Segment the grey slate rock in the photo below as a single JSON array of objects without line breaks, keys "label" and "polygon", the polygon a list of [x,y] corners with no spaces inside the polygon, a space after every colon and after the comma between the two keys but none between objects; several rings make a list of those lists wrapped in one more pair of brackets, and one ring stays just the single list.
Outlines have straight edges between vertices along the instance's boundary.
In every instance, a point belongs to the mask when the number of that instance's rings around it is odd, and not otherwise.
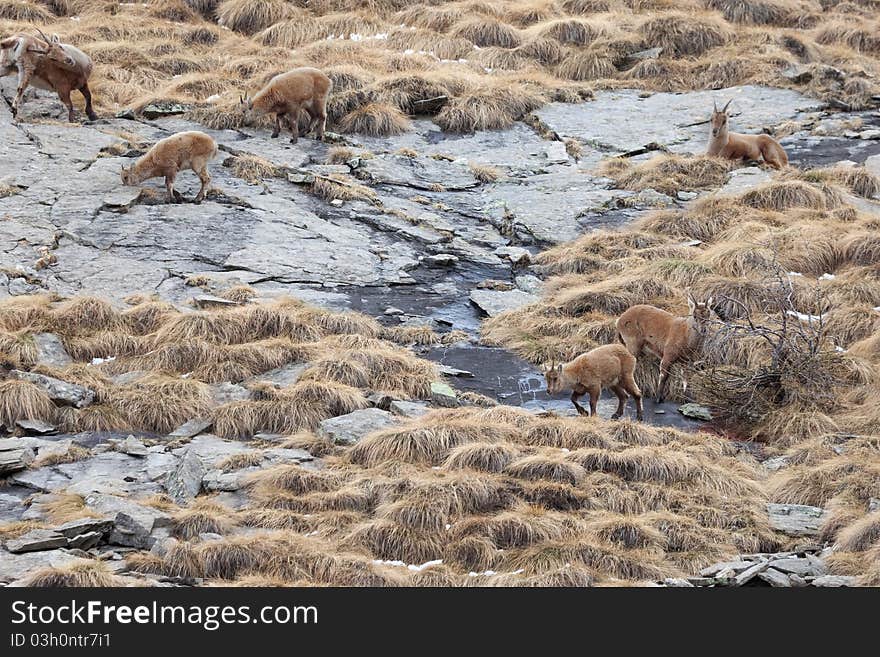
[{"label": "grey slate rock", "polygon": [[34,460],[35,456],[34,452],[31,448],[27,447],[19,449],[3,449],[2,443],[0,443],[0,475],[4,475],[23,470]]},{"label": "grey slate rock", "polygon": [[107,539],[110,544],[149,550],[155,540],[151,535],[154,529],[167,526],[172,522],[169,515],[161,511],[118,496],[102,494],[92,494],[85,498],[86,507],[99,513],[114,518],[114,527]]},{"label": "grey slate rock", "polygon": [[41,365],[45,365],[58,368],[63,368],[73,362],[58,336],[52,333],[33,333],[32,337],[37,350],[36,364]]},{"label": "grey slate rock", "polygon": [[49,550],[67,546],[68,538],[52,530],[42,529],[34,529],[17,538],[6,541],[6,550],[13,553],[18,553]]},{"label": "grey slate rock", "polygon": [[68,548],[73,549],[88,550],[98,545],[105,534],[98,532],[89,532],[87,533],[78,535],[68,540]]},{"label": "grey slate rock", "polygon": [[757,574],[761,580],[769,583],[773,587],[783,587],[787,588],[792,586],[789,576],[782,572],[771,567]]},{"label": "grey slate rock", "polygon": [[826,570],[821,560],[805,558],[785,558],[772,561],[772,568],[788,573],[792,573],[802,577],[813,576],[820,576],[825,574]]},{"label": "grey slate rock", "polygon": [[504,312],[517,309],[524,306],[538,302],[541,298],[518,289],[502,291],[485,289],[474,289],[469,294],[470,301],[489,316],[493,317]]},{"label": "grey slate rock", "polygon": [[431,410],[425,403],[396,400],[390,404],[389,411],[397,415],[409,418],[415,418],[423,416]]},{"label": "grey slate rock", "polygon": [[353,445],[370,433],[393,425],[397,422],[392,414],[377,408],[368,408],[355,411],[348,414],[324,420],[320,424],[319,433],[333,442],[342,445]]},{"label": "grey slate rock", "polygon": [[194,418],[181,425],[169,434],[169,437],[176,438],[190,438],[199,434],[208,429],[213,423],[211,419],[203,418]]},{"label": "grey slate rock", "polygon": [[812,586],[823,587],[848,587],[857,585],[857,578],[852,576],[825,575],[816,578],[811,582]]},{"label": "grey slate rock", "polygon": [[169,473],[165,483],[169,495],[177,504],[186,505],[197,496],[201,489],[202,480],[206,472],[205,464],[196,452],[187,449],[174,470]]},{"label": "grey slate rock", "polygon": [[773,529],[791,536],[814,536],[818,534],[827,512],[823,508],[805,505],[785,504],[771,504],[767,505],[770,524]]},{"label": "grey slate rock", "polygon": [[49,376],[16,370],[12,370],[9,374],[11,377],[30,382],[43,389],[54,402],[73,406],[77,408],[83,408],[91,404],[95,398],[95,392],[83,386],[66,382]]},{"label": "grey slate rock", "polygon": [[54,528],[54,531],[69,538],[88,533],[96,533],[105,534],[113,529],[114,523],[113,518],[82,518],[64,523]]},{"label": "grey slate rock", "polygon": [[432,382],[431,387],[431,402],[438,406],[449,408],[454,408],[461,405],[454,390],[448,384],[441,382]]},{"label": "grey slate rock", "polygon": [[31,434],[45,435],[55,433],[56,429],[54,425],[38,420],[25,419],[16,421],[16,425],[24,430],[26,433]]},{"label": "grey slate rock", "polygon": [[32,571],[46,567],[60,567],[84,561],[62,549],[44,551],[20,553],[12,553],[5,550],[0,550],[0,582],[12,582],[23,578]]}]

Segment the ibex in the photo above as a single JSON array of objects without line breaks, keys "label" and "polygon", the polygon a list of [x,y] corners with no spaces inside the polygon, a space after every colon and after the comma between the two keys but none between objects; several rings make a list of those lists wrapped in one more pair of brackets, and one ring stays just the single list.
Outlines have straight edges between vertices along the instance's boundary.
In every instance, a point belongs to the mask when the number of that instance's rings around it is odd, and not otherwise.
[{"label": "ibex", "polygon": [[636,305],[629,308],[617,319],[616,326],[619,340],[635,358],[645,351],[661,359],[656,401],[661,404],[665,398],[671,366],[676,363],[692,357],[699,348],[708,328],[709,323],[715,315],[711,308],[713,297],[699,303],[688,294],[689,316],[680,317],[650,305]]},{"label": "ibex", "polygon": [[587,411],[577,401],[585,394],[589,394],[590,415],[595,416],[597,411],[597,404],[603,387],[610,387],[619,399],[617,411],[612,415],[612,419],[617,419],[623,416],[628,397],[627,393],[635,399],[638,421],[643,419],[642,394],[633,377],[637,359],[624,346],[615,344],[601,346],[581,355],[566,364],[552,364],[544,370],[548,393],[555,394],[565,389],[572,389],[571,400],[580,415],[588,415]]},{"label": "ibex", "polygon": [[75,122],[75,114],[70,96],[73,89],[81,91],[86,103],[85,110],[90,121],[98,119],[92,108],[92,100],[88,82],[93,66],[91,59],[83,52],[71,45],[61,43],[57,34],[50,39],[38,29],[40,39],[26,35],[19,34],[0,41],[0,77],[18,73],[18,84],[16,97],[12,105],[12,114],[17,117],[25,90],[32,83],[35,87],[56,92],[68,110],[68,118],[70,122]]},{"label": "ibex", "polygon": [[121,176],[123,184],[133,186],[151,178],[164,176],[168,202],[174,202],[178,196],[173,187],[176,176],[181,170],[190,169],[197,174],[201,182],[200,190],[194,200],[197,204],[204,199],[207,186],[211,179],[207,169],[207,163],[217,157],[218,149],[214,139],[201,131],[186,131],[163,139],[158,142],[129,168],[122,167]]},{"label": "ibex", "polygon": [[275,76],[251,99],[242,95],[239,100],[246,112],[246,123],[251,124],[256,116],[275,113],[275,127],[271,136],[276,139],[281,132],[282,122],[286,123],[292,135],[291,143],[296,144],[299,136],[299,117],[302,109],[311,117],[307,133],[315,129],[317,140],[323,140],[326,123],[326,105],[332,82],[325,74],[315,68],[303,67]]},{"label": "ibex", "polygon": [[711,126],[711,135],[707,151],[707,155],[733,160],[752,160],[757,161],[762,158],[768,164],[776,169],[780,169],[788,164],[788,158],[786,152],[776,140],[765,134],[751,135],[729,132],[729,116],[726,111],[732,100],[720,110],[714,105],[710,122]]}]

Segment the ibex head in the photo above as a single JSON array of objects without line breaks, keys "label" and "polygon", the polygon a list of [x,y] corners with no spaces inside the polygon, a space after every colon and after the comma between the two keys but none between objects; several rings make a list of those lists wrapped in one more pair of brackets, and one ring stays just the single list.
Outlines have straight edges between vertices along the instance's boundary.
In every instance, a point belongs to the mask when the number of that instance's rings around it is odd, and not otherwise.
[{"label": "ibex head", "polygon": [[558,393],[563,389],[562,376],[563,364],[556,364],[554,360],[550,364],[546,364],[543,368],[548,393],[552,395]]},{"label": "ibex head", "polygon": [[252,125],[254,118],[253,105],[253,101],[247,94],[240,94],[240,101],[239,106],[244,116],[244,123],[247,125]]},{"label": "ibex head", "polygon": [[48,59],[66,68],[77,68],[77,61],[66,51],[60,41],[59,35],[53,34],[50,40],[39,28],[35,28],[39,35],[39,44],[28,47],[28,51],[44,56]]},{"label": "ibex head", "polygon": [[689,314],[695,319],[698,324],[702,325],[718,317],[711,307],[715,297],[710,296],[704,301],[698,301],[689,293],[687,298],[689,309]]},{"label": "ibex head", "polygon": [[123,185],[132,186],[137,184],[141,181],[136,180],[134,176],[132,171],[132,167],[121,166],[120,174]]},{"label": "ibex head", "polygon": [[712,136],[717,137],[725,130],[727,129],[728,117],[727,110],[732,101],[731,98],[720,111],[717,107],[717,103],[713,102],[713,111],[710,122],[711,126]]}]

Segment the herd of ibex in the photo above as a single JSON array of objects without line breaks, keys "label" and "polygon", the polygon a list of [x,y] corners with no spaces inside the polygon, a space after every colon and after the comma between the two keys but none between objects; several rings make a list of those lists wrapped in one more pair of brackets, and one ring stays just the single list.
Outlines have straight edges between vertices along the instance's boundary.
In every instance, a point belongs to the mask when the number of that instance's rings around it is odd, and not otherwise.
[{"label": "herd of ibex", "polygon": [[[601,346],[565,364],[552,364],[544,370],[548,389],[552,395],[564,389],[573,389],[571,399],[580,415],[588,412],[577,402],[585,393],[590,395],[590,414],[594,415],[602,387],[610,387],[618,397],[619,405],[614,418],[622,417],[629,394],[635,399],[638,420],[642,418],[641,392],[633,377],[637,359],[644,351],[661,359],[657,399],[663,401],[672,365],[688,357],[697,347],[711,317],[711,299],[699,303],[689,296],[690,314],[686,317],[678,317],[650,305],[634,305],[620,316],[616,325],[620,344]],[[56,34],[51,39],[38,30],[39,37],[19,34],[0,41],[0,76],[18,75],[17,95],[12,105],[13,116],[18,116],[24,92],[29,85],[56,91],[68,110],[69,122],[76,119],[70,95],[75,88],[84,95],[88,119],[95,120],[88,82],[93,67],[91,59],[79,49],[61,42]],[[292,134],[291,143],[296,144],[299,136],[299,117],[304,110],[309,116],[308,131],[314,131],[317,139],[323,140],[326,123],[326,104],[333,82],[316,68],[303,67],[275,76],[252,98],[240,97],[245,123],[251,124],[258,115],[274,115],[275,124],[272,138],[278,137],[285,123]],[[154,177],[164,177],[168,201],[173,202],[179,198],[173,187],[176,176],[181,170],[193,170],[202,183],[195,202],[203,201],[210,179],[206,166],[219,152],[212,137],[200,131],[186,131],[161,140],[131,166],[121,168],[122,184],[135,185]],[[729,101],[721,110],[714,106],[710,121],[711,129],[707,155],[734,160],[762,160],[778,170],[789,164],[787,155],[779,143],[768,135],[748,135],[729,132]]]}]

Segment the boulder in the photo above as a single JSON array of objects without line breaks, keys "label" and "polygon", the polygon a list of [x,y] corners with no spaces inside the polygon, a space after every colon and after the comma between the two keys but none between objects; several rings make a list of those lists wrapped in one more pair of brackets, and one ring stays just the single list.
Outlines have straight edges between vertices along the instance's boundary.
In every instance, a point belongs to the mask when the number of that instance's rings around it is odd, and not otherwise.
[{"label": "boulder", "polygon": [[514,265],[528,265],[531,261],[531,254],[526,248],[511,246],[506,246],[502,247],[499,247],[494,250],[494,254],[500,258],[509,260]]},{"label": "boulder", "polygon": [[758,574],[758,578],[768,583],[773,587],[791,587],[792,583],[788,575],[772,567],[770,567]]},{"label": "boulder", "polygon": [[101,518],[85,518],[69,521],[54,528],[55,532],[69,538],[73,538],[79,535],[90,533],[106,534],[112,530],[114,525],[113,519],[109,517]]},{"label": "boulder", "polygon": [[169,495],[177,504],[186,505],[197,496],[201,489],[202,480],[206,472],[205,464],[196,452],[187,449],[175,468],[169,473],[165,482],[165,487]]},{"label": "boulder", "polygon": [[0,549],[0,582],[12,582],[21,579],[34,570],[47,567],[60,567],[86,561],[61,549],[44,551],[20,553],[13,553]]},{"label": "boulder", "polygon": [[319,432],[322,436],[326,437],[336,444],[347,445],[355,444],[369,433],[394,425],[396,421],[392,413],[376,408],[368,408],[355,411],[345,415],[327,419],[321,422]]},{"label": "boulder", "polygon": [[805,558],[789,557],[772,561],[772,568],[790,574],[795,574],[801,577],[814,576],[821,576],[826,574],[826,570],[822,560],[815,558]]},{"label": "boulder", "polygon": [[710,410],[704,406],[693,403],[687,403],[678,407],[678,412],[686,417],[704,421],[711,421],[713,418]]},{"label": "boulder", "polygon": [[8,375],[21,380],[28,381],[43,389],[54,402],[81,408],[91,405],[95,398],[95,392],[83,386],[66,382],[49,376],[16,370],[12,370]]},{"label": "boulder", "polygon": [[101,494],[91,494],[84,499],[86,507],[104,516],[113,518],[114,526],[107,539],[110,544],[144,549],[149,549],[155,541],[151,534],[155,528],[170,526],[171,519],[169,515],[157,509],[143,505],[128,499],[113,495]]},{"label": "boulder", "polygon": [[144,443],[134,437],[135,436],[130,435],[124,440],[116,445],[117,451],[121,452],[128,455],[138,457],[146,457],[150,453]]},{"label": "boulder", "polygon": [[857,585],[857,577],[852,576],[823,575],[812,580],[811,585],[819,587],[849,587]]},{"label": "boulder", "polygon": [[55,433],[56,429],[54,425],[38,420],[24,419],[26,420],[17,420],[16,425],[25,431],[26,434],[30,434],[45,435]]},{"label": "boulder", "polygon": [[446,383],[436,381],[431,383],[431,400],[433,404],[443,407],[452,408],[460,406],[460,403],[454,390]]}]

